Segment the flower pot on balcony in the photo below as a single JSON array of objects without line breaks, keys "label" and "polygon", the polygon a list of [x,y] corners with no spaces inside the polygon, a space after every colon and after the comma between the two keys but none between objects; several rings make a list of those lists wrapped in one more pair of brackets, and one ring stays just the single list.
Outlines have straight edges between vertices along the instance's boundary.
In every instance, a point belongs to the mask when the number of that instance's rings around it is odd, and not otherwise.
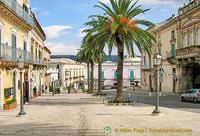
[{"label": "flower pot on balcony", "polygon": [[16,101],[12,103],[7,103],[3,105],[3,109],[5,110],[9,110],[14,109],[18,106],[17,105]]}]

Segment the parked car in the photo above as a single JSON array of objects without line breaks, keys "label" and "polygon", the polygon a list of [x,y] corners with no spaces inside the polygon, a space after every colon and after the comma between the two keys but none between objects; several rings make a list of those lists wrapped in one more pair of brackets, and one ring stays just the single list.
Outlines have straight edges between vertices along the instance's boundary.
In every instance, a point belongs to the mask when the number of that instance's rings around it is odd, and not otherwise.
[{"label": "parked car", "polygon": [[186,101],[193,101],[194,103],[198,103],[196,102],[200,101],[200,89],[189,89],[187,92],[181,95],[181,99],[183,102]]}]

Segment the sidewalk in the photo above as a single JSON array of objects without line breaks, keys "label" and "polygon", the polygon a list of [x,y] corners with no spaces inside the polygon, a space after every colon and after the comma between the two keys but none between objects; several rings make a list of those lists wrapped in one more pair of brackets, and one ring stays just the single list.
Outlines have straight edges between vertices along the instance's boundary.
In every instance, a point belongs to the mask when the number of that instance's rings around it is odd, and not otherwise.
[{"label": "sidewalk", "polygon": [[[11,111],[6,111],[0,112],[0,135],[18,135],[16,136],[31,135],[36,136],[40,135],[57,136],[63,135],[76,136],[97,136],[106,135],[117,136],[115,135],[124,136],[138,136],[142,135],[147,136],[163,136],[167,135],[176,136],[198,136],[200,132],[199,126],[200,118],[199,114],[188,112],[172,109],[161,107],[159,108],[162,112],[162,116],[152,116],[151,114],[155,107],[150,105],[143,107],[135,105],[133,106],[105,106],[102,102],[102,97],[94,97],[88,94],[78,93],[80,94],[61,94],[53,96],[51,95],[47,95],[39,97],[31,101],[29,104],[24,106],[27,116],[17,117],[16,116],[20,109],[16,109]],[[156,132],[162,130],[170,129],[168,131],[172,131],[172,129],[192,129],[192,132],[173,132],[164,133]],[[105,127],[111,127],[111,134],[105,134],[104,132]]]}]

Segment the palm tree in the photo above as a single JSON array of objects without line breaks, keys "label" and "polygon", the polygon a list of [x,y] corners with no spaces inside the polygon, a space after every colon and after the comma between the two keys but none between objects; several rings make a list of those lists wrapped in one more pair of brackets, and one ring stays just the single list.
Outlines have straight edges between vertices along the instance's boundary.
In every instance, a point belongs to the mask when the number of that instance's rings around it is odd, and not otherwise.
[{"label": "palm tree", "polygon": [[87,75],[88,79],[87,77],[88,89],[89,92],[90,88],[90,82],[89,75],[90,71],[89,68],[90,70],[89,65],[90,67],[89,63],[90,63],[88,59],[88,55],[86,51],[88,49],[82,46],[78,53],[77,54],[77,62],[82,62],[80,63],[84,62],[87,63]]},{"label": "palm tree", "polygon": [[95,35],[99,35],[99,38],[95,40],[97,43],[103,41],[107,42],[110,52],[115,47],[113,46],[117,47],[118,51],[118,56],[117,77],[117,90],[116,101],[121,102],[125,101],[124,100],[123,95],[123,66],[124,48],[126,47],[128,54],[130,54],[135,55],[133,46],[136,44],[141,53],[143,51],[141,50],[146,50],[150,57],[151,55],[151,50],[152,40],[156,42],[156,41],[153,35],[147,31],[142,29],[138,27],[138,24],[143,25],[149,27],[154,26],[154,24],[148,21],[144,20],[136,20],[134,19],[136,16],[149,10],[149,9],[145,10],[141,9],[141,5],[137,6],[136,5],[138,1],[138,0],[134,3],[132,4],[133,0],[110,0],[111,6],[107,6],[107,5],[101,2],[98,3],[101,5],[95,5],[95,7],[98,7],[105,11],[104,16],[98,15],[94,15],[91,17],[97,17],[104,18],[106,21],[106,25],[100,24],[99,25],[92,28],[88,34],[89,35],[93,34]]}]

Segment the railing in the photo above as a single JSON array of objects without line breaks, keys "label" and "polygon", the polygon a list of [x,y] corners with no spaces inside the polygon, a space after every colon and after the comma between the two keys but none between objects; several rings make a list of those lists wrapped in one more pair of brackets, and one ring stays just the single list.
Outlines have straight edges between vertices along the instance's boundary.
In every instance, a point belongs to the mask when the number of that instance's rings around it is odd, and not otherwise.
[{"label": "railing", "polygon": [[9,8],[13,11],[21,18],[25,21],[31,26],[33,27],[34,26],[34,22],[33,17],[32,17],[23,9],[21,5],[14,0],[0,0],[0,2],[2,2]]},{"label": "railing", "polygon": [[45,61],[44,61],[40,58],[35,58],[35,62],[33,63],[40,65],[45,65]]},{"label": "railing", "polygon": [[167,58],[175,58],[175,52],[170,52],[166,54],[167,56]]},{"label": "railing", "polygon": [[141,66],[141,70],[150,70],[152,69],[148,66],[145,65]]},{"label": "railing", "polygon": [[180,49],[178,49],[177,48],[176,53],[177,58],[179,55],[179,57],[182,56],[189,56],[187,55],[191,56],[198,55],[200,54],[200,46],[192,46],[184,48]]},{"label": "railing", "polygon": [[24,60],[24,62],[29,63],[33,63],[33,54],[30,52],[25,51],[21,49],[14,48],[10,46],[9,46],[6,44],[1,44],[0,49],[0,60],[13,61],[17,61],[21,55]]}]

